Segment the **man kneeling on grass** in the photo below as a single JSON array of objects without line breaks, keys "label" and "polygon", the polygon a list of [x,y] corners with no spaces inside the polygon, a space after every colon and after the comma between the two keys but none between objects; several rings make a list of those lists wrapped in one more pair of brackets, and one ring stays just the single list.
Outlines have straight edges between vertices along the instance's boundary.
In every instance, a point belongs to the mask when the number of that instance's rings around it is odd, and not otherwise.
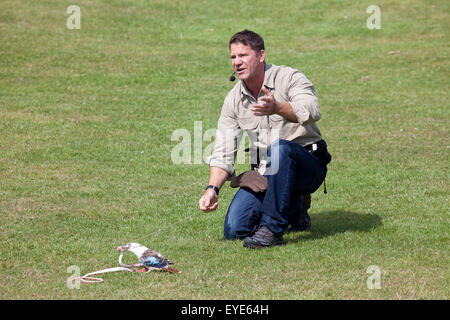
[{"label": "man kneeling on grass", "polygon": [[[318,101],[313,84],[300,72],[289,67],[266,64],[264,41],[257,33],[247,30],[234,34],[229,43],[231,62],[235,73],[240,80],[226,96],[219,120],[214,151],[209,161],[210,169],[209,183],[199,202],[200,211],[209,212],[217,208],[219,191],[225,181],[231,180],[231,187],[240,187],[229,207],[224,221],[224,234],[226,239],[244,239],[243,246],[251,248],[260,248],[283,244],[283,235],[289,228],[293,230],[307,230],[311,225],[310,217],[307,213],[309,195],[317,190],[324,180],[327,173],[327,164],[332,160],[316,123],[321,117]],[[250,154],[252,170],[235,177],[234,161],[244,129],[250,138]]]}]

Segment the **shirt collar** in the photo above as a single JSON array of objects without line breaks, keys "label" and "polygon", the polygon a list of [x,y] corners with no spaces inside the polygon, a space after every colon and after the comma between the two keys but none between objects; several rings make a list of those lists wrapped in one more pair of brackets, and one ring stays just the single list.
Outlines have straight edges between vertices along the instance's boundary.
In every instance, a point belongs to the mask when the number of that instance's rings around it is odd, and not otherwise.
[{"label": "shirt collar", "polygon": [[266,88],[273,89],[274,89],[274,76],[273,69],[271,64],[265,64],[265,76],[263,84]]}]

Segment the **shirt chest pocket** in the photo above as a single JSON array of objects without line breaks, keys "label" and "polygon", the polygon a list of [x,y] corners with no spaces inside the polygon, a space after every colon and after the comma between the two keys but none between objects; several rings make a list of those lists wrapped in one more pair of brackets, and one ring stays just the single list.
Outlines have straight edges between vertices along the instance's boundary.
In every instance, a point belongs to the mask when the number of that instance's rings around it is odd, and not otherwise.
[{"label": "shirt chest pocket", "polygon": [[245,116],[243,117],[239,117],[238,119],[238,123],[241,129],[251,131],[256,131],[257,127],[258,127],[259,121],[255,116]]},{"label": "shirt chest pocket", "polygon": [[283,121],[284,119],[283,117],[277,114],[273,114],[269,116],[270,122],[276,123],[277,122]]},{"label": "shirt chest pocket", "polygon": [[269,120],[270,124],[269,124],[271,129],[281,129],[285,124],[285,120],[282,116],[273,114],[275,115],[269,115]]}]

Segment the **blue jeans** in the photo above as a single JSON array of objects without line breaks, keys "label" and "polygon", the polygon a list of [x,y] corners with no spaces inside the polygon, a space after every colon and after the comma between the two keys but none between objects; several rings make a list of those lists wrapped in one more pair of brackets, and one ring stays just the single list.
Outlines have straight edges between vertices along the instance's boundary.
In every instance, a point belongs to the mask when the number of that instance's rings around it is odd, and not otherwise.
[{"label": "blue jeans", "polygon": [[268,168],[274,167],[273,160],[277,156],[277,167],[272,174],[264,174],[268,181],[268,189],[262,193],[256,193],[246,188],[240,188],[234,197],[228,209],[224,223],[224,235],[226,239],[240,239],[253,234],[259,226],[266,226],[276,235],[283,235],[293,217],[301,211],[301,203],[299,195],[311,193],[317,190],[324,181],[327,171],[326,167],[320,165],[318,159],[303,147],[293,142],[285,140],[278,140],[269,147],[268,154]]}]

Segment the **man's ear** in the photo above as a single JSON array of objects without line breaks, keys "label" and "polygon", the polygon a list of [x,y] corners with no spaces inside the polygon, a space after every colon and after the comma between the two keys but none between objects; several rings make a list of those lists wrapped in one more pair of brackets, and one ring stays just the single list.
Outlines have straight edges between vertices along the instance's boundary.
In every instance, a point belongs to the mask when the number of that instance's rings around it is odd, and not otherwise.
[{"label": "man's ear", "polygon": [[259,59],[260,63],[263,63],[265,60],[265,50],[260,50],[259,55]]}]

